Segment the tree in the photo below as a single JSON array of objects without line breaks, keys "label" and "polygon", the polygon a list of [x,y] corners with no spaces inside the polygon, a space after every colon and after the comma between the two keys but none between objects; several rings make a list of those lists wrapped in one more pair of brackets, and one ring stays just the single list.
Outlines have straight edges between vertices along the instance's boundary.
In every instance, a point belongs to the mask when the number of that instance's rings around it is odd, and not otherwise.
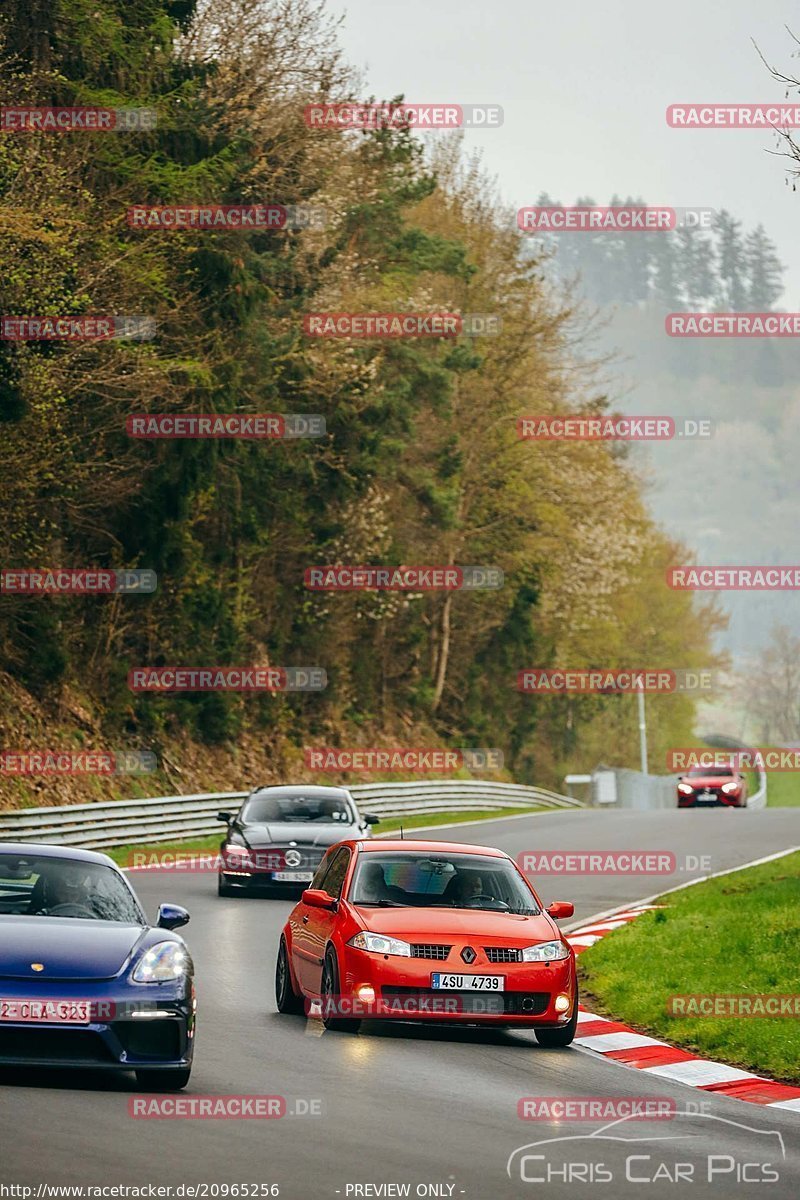
[{"label": "tree", "polygon": [[800,737],[800,637],[794,635],[788,626],[779,624],[773,628],[769,642],[759,657],[749,678],[749,684],[752,688],[754,713],[760,724],[760,736],[765,744],[797,744]]},{"label": "tree", "polygon": [[770,311],[783,293],[782,276],[785,270],[777,255],[775,246],[767,236],[763,227],[760,223],[747,237],[745,243],[745,258],[747,269],[747,304],[752,311]]},{"label": "tree", "polygon": [[712,301],[715,289],[715,260],[713,244],[709,238],[689,226],[681,226],[674,233],[676,268],[680,289],[689,310],[698,311],[706,309]]},{"label": "tree", "polygon": [[741,235],[741,222],[734,219],[728,211],[723,209],[719,213],[716,231],[717,237],[718,286],[715,299],[718,309],[728,311],[746,311],[748,303],[748,263]]}]

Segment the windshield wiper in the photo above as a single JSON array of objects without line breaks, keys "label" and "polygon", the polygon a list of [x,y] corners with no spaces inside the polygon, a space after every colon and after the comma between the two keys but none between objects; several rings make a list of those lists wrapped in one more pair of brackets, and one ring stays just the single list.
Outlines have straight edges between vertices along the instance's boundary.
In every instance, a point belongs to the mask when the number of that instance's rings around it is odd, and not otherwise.
[{"label": "windshield wiper", "polygon": [[389,899],[382,899],[377,901],[361,900],[352,901],[353,903],[367,906],[390,907],[409,907],[409,905]]}]

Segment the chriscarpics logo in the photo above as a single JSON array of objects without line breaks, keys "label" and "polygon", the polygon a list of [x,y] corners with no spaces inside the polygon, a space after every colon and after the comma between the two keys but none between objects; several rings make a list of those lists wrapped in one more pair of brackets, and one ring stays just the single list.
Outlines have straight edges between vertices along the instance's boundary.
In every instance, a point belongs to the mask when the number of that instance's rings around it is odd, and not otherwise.
[{"label": "chriscarpics logo", "polygon": [[648,1121],[635,1116],[627,1116],[603,1125],[590,1134],[566,1135],[540,1139],[519,1147],[510,1154],[506,1167],[509,1178],[527,1185],[554,1183],[572,1185],[575,1195],[582,1185],[592,1185],[615,1184],[631,1197],[640,1194],[625,1185],[671,1184],[683,1189],[695,1183],[721,1197],[730,1195],[733,1188],[774,1184],[779,1181],[786,1154],[781,1132],[723,1118],[687,1105],[671,1117],[668,1133],[660,1123],[647,1130]]}]

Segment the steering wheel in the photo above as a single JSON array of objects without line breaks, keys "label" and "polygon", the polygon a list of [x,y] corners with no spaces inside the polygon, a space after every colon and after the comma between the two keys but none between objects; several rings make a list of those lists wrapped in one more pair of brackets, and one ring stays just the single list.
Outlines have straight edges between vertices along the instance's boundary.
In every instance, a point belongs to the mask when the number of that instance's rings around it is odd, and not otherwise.
[{"label": "steering wheel", "polygon": [[94,911],[87,906],[77,903],[67,902],[56,905],[44,911],[42,915],[57,915],[69,917],[76,917],[87,916],[93,920],[95,916]]},{"label": "steering wheel", "polygon": [[470,897],[464,902],[467,907],[484,907],[480,902],[487,901],[493,906],[497,906],[500,911],[509,911],[510,907],[507,903],[493,896],[482,893]]}]

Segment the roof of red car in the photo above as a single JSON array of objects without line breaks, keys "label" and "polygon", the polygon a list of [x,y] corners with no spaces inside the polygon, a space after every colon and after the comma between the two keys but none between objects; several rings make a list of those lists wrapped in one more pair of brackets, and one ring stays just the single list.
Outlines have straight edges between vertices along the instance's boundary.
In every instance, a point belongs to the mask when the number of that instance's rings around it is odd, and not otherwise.
[{"label": "roof of red car", "polygon": [[377,838],[360,840],[356,843],[361,851],[423,851],[454,852],[503,857],[507,857],[504,852],[494,847],[487,847],[464,843],[427,840],[416,840],[395,838],[391,839]]}]

